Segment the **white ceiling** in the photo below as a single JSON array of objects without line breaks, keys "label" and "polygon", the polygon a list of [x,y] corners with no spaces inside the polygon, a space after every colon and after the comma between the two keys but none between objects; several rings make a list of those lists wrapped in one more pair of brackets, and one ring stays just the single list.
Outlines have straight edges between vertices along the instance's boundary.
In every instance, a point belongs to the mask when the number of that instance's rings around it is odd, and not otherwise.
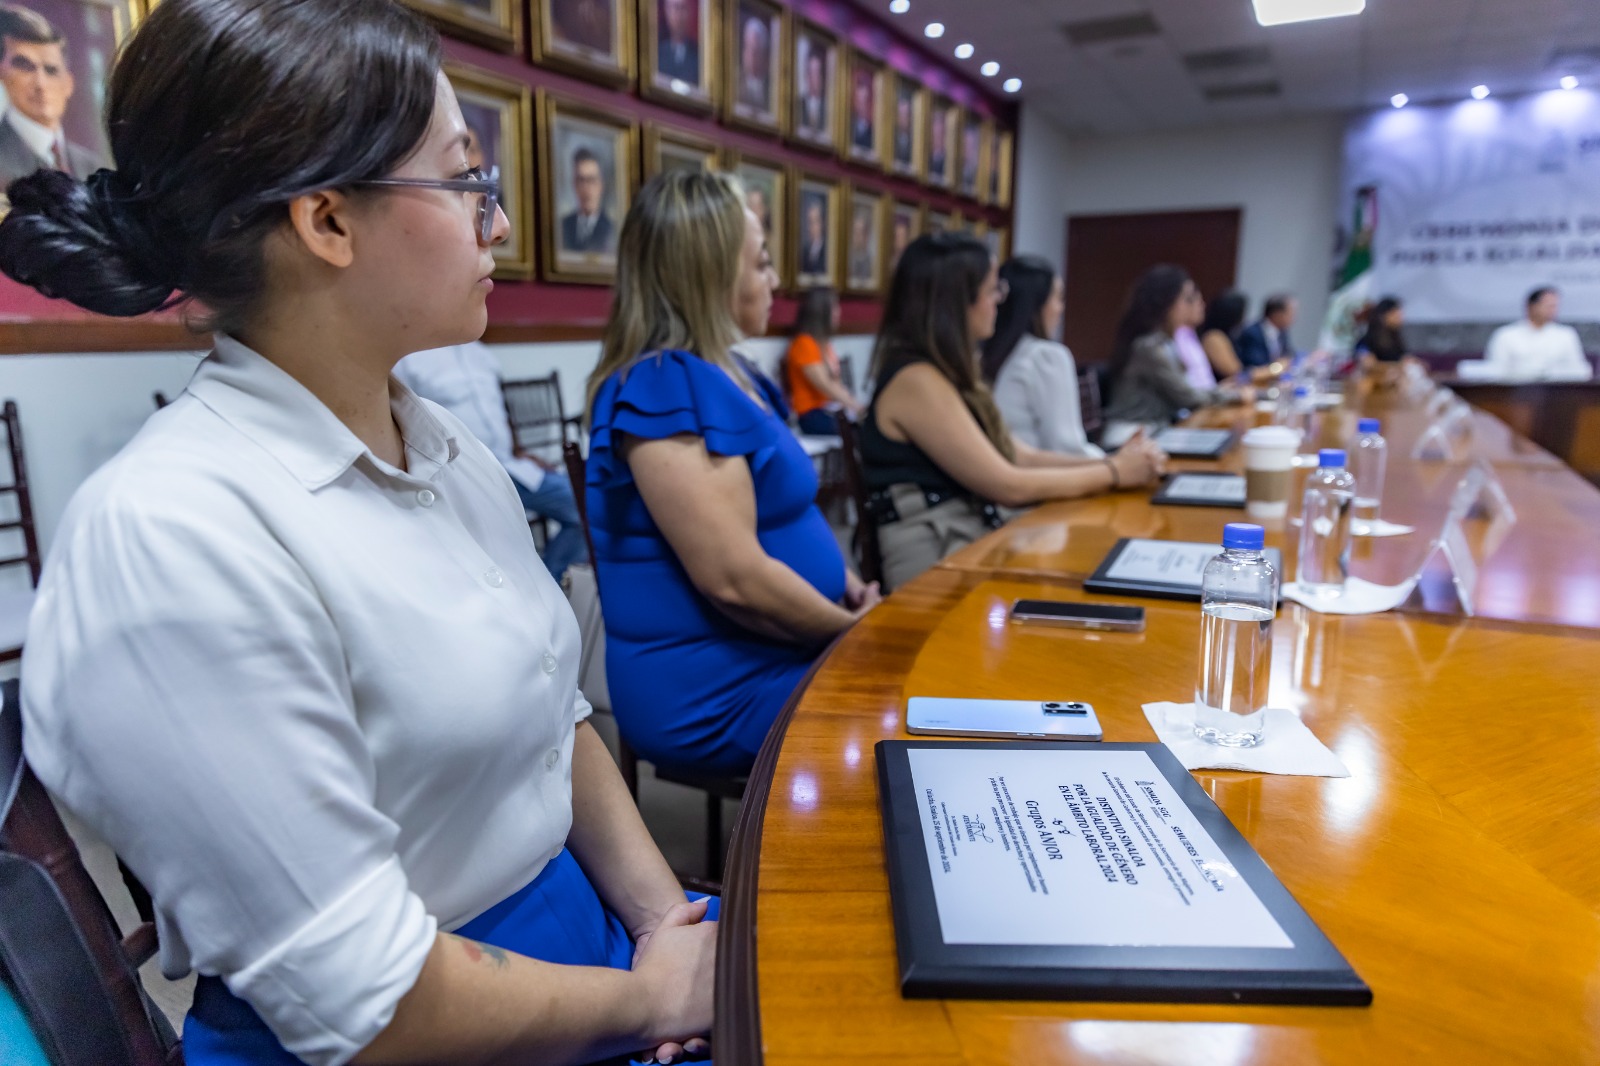
[{"label": "white ceiling", "polygon": [[[957,64],[977,77],[979,64],[992,58],[1003,65],[998,81],[1015,75],[1023,80],[1022,101],[1040,109],[1072,133],[1116,133],[1179,128],[1387,106],[1392,94],[1404,92],[1417,102],[1462,99],[1475,84],[1487,84],[1496,95],[1550,89],[1567,73],[1600,88],[1600,0],[1369,0],[1362,15],[1266,28],[1257,25],[1250,0],[913,0],[907,15],[889,14],[889,0],[853,0],[920,40],[923,25],[938,20],[948,27],[942,40],[920,42],[950,56],[958,43],[972,42],[977,54]],[[1154,19],[1159,33],[1084,45],[1073,45],[1063,28],[1070,24],[1140,15]],[[1221,70],[1193,71],[1184,56],[1240,48],[1257,50],[1256,62]],[[1204,89],[1277,82],[1281,94],[1268,98],[1208,100]]]}]

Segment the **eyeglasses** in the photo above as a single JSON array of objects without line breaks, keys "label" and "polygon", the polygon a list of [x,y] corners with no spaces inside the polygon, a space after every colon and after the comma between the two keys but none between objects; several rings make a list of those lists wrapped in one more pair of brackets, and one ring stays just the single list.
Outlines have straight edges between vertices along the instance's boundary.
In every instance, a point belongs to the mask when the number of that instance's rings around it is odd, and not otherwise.
[{"label": "eyeglasses", "polygon": [[434,189],[479,194],[478,216],[479,236],[486,243],[491,242],[501,195],[498,168],[492,168],[486,173],[475,166],[466,172],[467,176],[459,179],[384,178],[366,179],[350,183],[357,186],[399,187]]}]

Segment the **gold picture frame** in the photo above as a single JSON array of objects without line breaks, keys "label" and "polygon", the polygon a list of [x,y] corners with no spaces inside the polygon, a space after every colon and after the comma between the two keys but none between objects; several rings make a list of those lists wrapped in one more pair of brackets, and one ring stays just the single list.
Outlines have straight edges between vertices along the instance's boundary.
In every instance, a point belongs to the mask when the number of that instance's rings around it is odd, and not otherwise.
[{"label": "gold picture frame", "polygon": [[887,101],[889,84],[887,68],[882,61],[857,48],[850,48],[847,55],[844,95],[842,103],[845,153],[851,161],[886,170]]},{"label": "gold picture frame", "polygon": [[[791,105],[785,132],[790,142],[831,154],[839,153],[843,87],[842,47],[837,34],[808,19],[796,16],[792,21],[792,60],[790,100]],[[819,59],[814,67],[812,59]]]},{"label": "gold picture frame", "polygon": [[532,279],[535,268],[532,150],[533,110],[532,91],[527,85],[463,64],[447,60],[443,69],[454,90],[474,143],[468,152],[478,152],[478,159],[468,161],[487,171],[494,167],[500,174],[502,204],[511,223],[507,241],[491,248],[496,264],[495,278]]},{"label": "gold picture frame", "polygon": [[1013,174],[1015,150],[1015,134],[1010,130],[996,132],[991,155],[993,170],[990,183],[992,204],[1006,210],[1011,206],[1013,191]]},{"label": "gold picture frame", "polygon": [[959,165],[957,190],[960,195],[972,200],[982,202],[988,183],[989,146],[988,138],[992,130],[992,124],[988,119],[969,110],[962,110],[961,115],[961,137],[959,150],[957,154]]},{"label": "gold picture frame", "polygon": [[476,3],[465,0],[403,0],[408,6],[427,16],[449,35],[508,52],[519,52],[522,46],[523,4],[520,0],[486,0]]},{"label": "gold picture frame", "polygon": [[[638,172],[638,129],[631,119],[620,117],[614,112],[540,89],[538,93],[539,195],[542,218],[542,276],[544,280],[608,284],[615,278],[617,237],[635,191],[635,177]],[[585,212],[586,198],[593,196],[596,180],[600,187],[591,212]]]},{"label": "gold picture frame", "polygon": [[840,246],[843,263],[844,292],[857,295],[877,295],[884,290],[884,235],[887,218],[888,197],[882,191],[846,185],[842,202],[847,210],[841,212]]},{"label": "gold picture frame", "polygon": [[[792,19],[788,8],[769,0],[724,0],[723,120],[726,124],[769,134],[782,134],[790,113]],[[751,64],[761,69],[752,72]]]},{"label": "gold picture frame", "polygon": [[617,88],[632,85],[635,76],[636,44],[636,0],[533,0],[530,55],[534,63]]},{"label": "gold picture frame", "polygon": [[[803,172],[795,175],[791,206],[791,238],[794,287],[798,290],[824,285],[839,289],[842,276],[838,221],[843,203],[841,187],[832,178]],[[820,220],[814,213],[819,204],[822,211]]]},{"label": "gold picture frame", "polygon": [[[720,28],[721,0],[638,0],[640,89],[644,96],[687,110],[702,113],[714,113],[721,98],[720,79],[722,53]],[[683,27],[685,39],[677,43],[670,38],[672,16],[669,8],[677,10],[683,19],[693,16],[692,24],[686,22]],[[662,36],[664,28],[670,36],[664,40]]]},{"label": "gold picture frame", "polygon": [[886,289],[905,247],[927,231],[929,209],[927,203],[896,200],[889,207],[889,222],[885,232],[883,259]]},{"label": "gold picture frame", "polygon": [[925,180],[927,175],[929,91],[915,78],[898,72],[892,72],[885,107],[885,164],[889,173],[919,181]]},{"label": "gold picture frame", "polygon": [[688,169],[708,172],[721,169],[721,154],[717,145],[703,136],[651,121],[644,124],[641,156],[643,181],[647,181],[666,170],[677,169]]},{"label": "gold picture frame", "polygon": [[929,99],[927,129],[926,184],[939,189],[950,190],[955,189],[958,167],[961,108],[948,98],[940,94],[932,94]]},{"label": "gold picture frame", "polygon": [[787,290],[796,275],[788,251],[791,246],[793,170],[787,163],[730,149],[724,152],[723,165],[725,170],[738,178],[744,187],[747,206],[754,210],[763,223],[770,257],[780,281],[780,289]]}]

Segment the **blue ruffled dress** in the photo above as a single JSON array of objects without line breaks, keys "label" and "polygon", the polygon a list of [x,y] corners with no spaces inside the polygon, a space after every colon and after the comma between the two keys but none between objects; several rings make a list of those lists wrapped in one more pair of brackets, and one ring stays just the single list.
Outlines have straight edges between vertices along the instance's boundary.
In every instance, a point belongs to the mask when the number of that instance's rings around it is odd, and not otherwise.
[{"label": "blue ruffled dress", "polygon": [[631,747],[657,765],[726,773],[747,773],[770,726],[821,649],[778,642],[748,631],[718,610],[696,588],[648,512],[628,469],[617,453],[618,433],[648,440],[688,433],[702,438],[711,454],[746,458],[755,489],[758,539],[767,554],[791,567],[829,600],[840,601],[845,593],[845,563],[834,534],[815,503],[818,483],[813,464],[786,425],[787,410],[778,387],[748,363],[743,364],[767,405],[756,404],[723,369],[690,353],[671,350],[650,354],[606,380],[594,400],[586,478],[587,511],[597,562],[607,640],[607,675],[614,714]]}]

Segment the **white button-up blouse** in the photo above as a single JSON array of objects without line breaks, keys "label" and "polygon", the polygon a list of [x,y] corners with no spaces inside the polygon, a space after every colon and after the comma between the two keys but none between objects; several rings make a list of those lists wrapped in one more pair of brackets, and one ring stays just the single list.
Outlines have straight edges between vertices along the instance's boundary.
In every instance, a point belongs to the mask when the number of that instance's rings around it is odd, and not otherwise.
[{"label": "white button-up blouse", "polygon": [[378,1035],[416,979],[438,928],[457,928],[533,879],[562,846],[570,828],[573,728],[590,710],[576,686],[580,634],[568,604],[536,555],[521,505],[504,469],[451,415],[391,381],[391,406],[406,446],[407,472],[378,460],[324,405],[285,372],[232,339],[221,336],[185,392],[75,494],[41,580],[21,670],[27,759],[53,795],[105,838],[154,895],[166,974],[215,973],[257,1010],[288,1050],[315,1064],[342,1064]]}]

